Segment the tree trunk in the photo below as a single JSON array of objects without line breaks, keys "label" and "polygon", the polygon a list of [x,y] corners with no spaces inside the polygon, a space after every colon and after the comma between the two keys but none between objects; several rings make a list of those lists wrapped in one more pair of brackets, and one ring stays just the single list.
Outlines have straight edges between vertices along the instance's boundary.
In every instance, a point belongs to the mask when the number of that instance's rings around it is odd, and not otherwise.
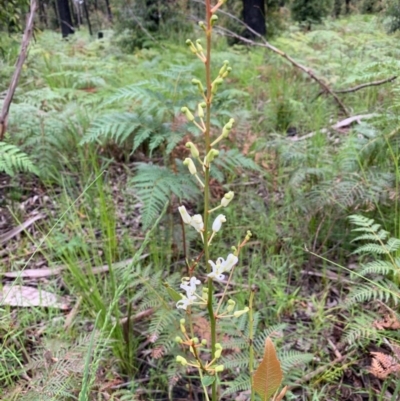
[{"label": "tree trunk", "polygon": [[159,10],[158,0],[146,0],[147,15],[149,20],[153,23],[153,29],[156,31],[158,28],[160,23],[160,19]]},{"label": "tree trunk", "polygon": [[[243,22],[251,28],[258,33],[264,36],[266,35],[265,8],[264,0],[243,0]],[[253,35],[250,31],[246,31],[245,34],[246,37],[254,38],[254,33]]]},{"label": "tree trunk", "polygon": [[69,4],[68,0],[57,0],[57,5],[60,23],[62,35],[63,38],[65,38],[69,35],[74,33],[74,30],[71,15]]},{"label": "tree trunk", "polygon": [[85,14],[85,16],[87,20],[88,28],[90,36],[94,35],[93,34],[90,20],[88,7],[87,6],[86,1],[83,1],[83,6]]},{"label": "tree trunk", "polygon": [[345,0],[346,6],[346,14],[349,14],[350,12],[350,0]]},{"label": "tree trunk", "polygon": [[111,23],[113,19],[112,11],[110,5],[109,0],[105,0],[107,11],[108,19]]},{"label": "tree trunk", "polygon": [[45,6],[44,1],[39,1],[39,19],[43,27],[48,28],[48,23],[46,10],[47,4]]}]

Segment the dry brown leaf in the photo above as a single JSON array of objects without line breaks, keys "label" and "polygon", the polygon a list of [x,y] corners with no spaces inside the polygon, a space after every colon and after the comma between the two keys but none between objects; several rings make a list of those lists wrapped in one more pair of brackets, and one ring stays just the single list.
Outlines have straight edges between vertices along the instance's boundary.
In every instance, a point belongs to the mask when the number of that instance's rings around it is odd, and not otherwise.
[{"label": "dry brown leaf", "polygon": [[[52,268],[26,269],[21,271],[6,272],[1,274],[8,278],[43,278],[48,277],[59,274],[64,270],[68,268],[68,266],[63,265]],[[124,268],[128,266],[133,262],[133,258],[132,258],[119,262],[113,263],[113,270],[117,269]],[[92,267],[90,273],[93,274],[98,274],[108,272],[109,268],[109,265],[104,265],[102,266]],[[145,254],[140,257],[140,260],[145,258],[150,254]],[[81,264],[82,268],[85,264]]]},{"label": "dry brown leaf", "polygon": [[369,372],[378,378],[382,379],[386,379],[390,374],[400,371],[400,364],[392,356],[384,354],[380,352],[371,352],[373,357],[370,368],[369,367]]},{"label": "dry brown leaf", "polygon": [[66,310],[70,308],[66,301],[52,293],[32,287],[15,285],[10,286],[5,284],[0,292],[0,305],[6,305],[20,307],[51,307]]},{"label": "dry brown leaf", "polygon": [[165,348],[163,346],[159,346],[153,349],[152,348],[151,354],[152,358],[156,359],[160,359],[164,355],[165,351]]},{"label": "dry brown leaf", "polygon": [[30,218],[23,223],[19,225],[11,230],[5,233],[0,235],[0,245],[2,245],[6,243],[17,235],[25,230],[31,225],[35,222],[40,219],[44,219],[45,215],[40,213]]},{"label": "dry brown leaf", "polygon": [[273,394],[277,391],[283,379],[283,375],[280,364],[276,354],[275,348],[270,338],[268,336],[265,341],[265,349],[263,358],[253,377],[253,385],[254,389],[260,396],[263,401],[268,401]]},{"label": "dry brown leaf", "polygon": [[373,326],[379,330],[389,329],[393,330],[397,330],[400,329],[400,322],[396,316],[394,315],[387,315],[381,320],[373,322]]}]

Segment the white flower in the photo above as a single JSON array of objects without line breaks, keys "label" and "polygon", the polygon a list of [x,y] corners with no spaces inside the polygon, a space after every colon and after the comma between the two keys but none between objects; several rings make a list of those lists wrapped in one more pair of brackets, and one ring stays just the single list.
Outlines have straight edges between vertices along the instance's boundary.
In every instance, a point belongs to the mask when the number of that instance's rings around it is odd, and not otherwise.
[{"label": "white flower", "polygon": [[180,286],[180,288],[181,288],[186,291],[186,295],[188,298],[192,296],[193,296],[196,291],[196,285],[198,285],[202,283],[194,276],[190,278],[190,281],[184,280]]},{"label": "white flower", "polygon": [[185,224],[190,224],[192,219],[192,218],[187,211],[185,207],[186,206],[179,206],[178,209],[181,215],[182,219]]},{"label": "white flower", "polygon": [[197,232],[202,232],[204,227],[204,225],[202,215],[198,214],[196,215],[194,215],[191,219],[190,225],[195,228]]},{"label": "white flower", "polygon": [[223,272],[230,272],[232,268],[236,265],[238,261],[238,257],[233,254],[229,254],[226,260],[223,264]]},{"label": "white flower", "polygon": [[223,260],[224,262],[223,258],[218,258],[216,263],[210,260],[207,262],[211,265],[212,269],[212,272],[206,275],[209,277],[217,281],[221,281],[225,279],[225,277],[222,273],[221,267]]},{"label": "white flower", "polygon": [[188,306],[192,305],[196,298],[194,295],[189,297],[182,295],[182,299],[181,300],[177,302],[176,306],[178,309],[182,309],[186,310]]},{"label": "white flower", "polygon": [[225,215],[220,214],[220,215],[217,216],[213,223],[212,227],[212,231],[217,232],[221,229],[222,225],[223,222],[227,222],[226,221]]},{"label": "white flower", "polygon": [[207,262],[211,265],[212,269],[212,272],[207,275],[209,277],[218,281],[221,281],[225,279],[225,277],[222,273],[229,272],[230,272],[234,265],[236,265],[238,261],[238,257],[233,254],[229,254],[226,260],[225,260],[221,257],[217,259],[216,263],[210,260]]},{"label": "white flower", "polygon": [[233,198],[234,196],[234,192],[232,191],[228,191],[221,200],[221,206],[226,207],[227,207]]},{"label": "white flower", "polygon": [[191,280],[184,279],[180,286],[180,288],[181,288],[186,291],[186,296],[181,294],[182,299],[177,302],[176,306],[178,309],[182,309],[186,310],[188,306],[192,305],[196,298],[195,291],[196,293],[196,286],[202,283],[194,276],[189,279]]}]

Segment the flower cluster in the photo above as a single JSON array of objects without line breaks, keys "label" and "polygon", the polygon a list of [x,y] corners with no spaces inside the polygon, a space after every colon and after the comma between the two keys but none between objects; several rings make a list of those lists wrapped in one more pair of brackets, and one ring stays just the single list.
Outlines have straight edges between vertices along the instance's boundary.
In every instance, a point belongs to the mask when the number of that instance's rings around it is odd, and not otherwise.
[{"label": "flower cluster", "polygon": [[226,260],[224,260],[221,256],[217,259],[216,263],[210,260],[207,262],[211,265],[212,269],[212,272],[207,275],[209,277],[217,281],[222,281],[226,278],[225,277],[222,273],[227,273],[231,271],[233,267],[237,264],[238,260],[238,257],[233,254],[229,254]]},{"label": "flower cluster", "polygon": [[186,291],[186,295],[181,295],[182,299],[178,301],[176,305],[178,309],[182,309],[186,310],[188,306],[192,305],[197,298],[198,298],[202,299],[196,293],[196,286],[200,284],[200,280],[193,276],[189,280],[186,278],[183,279],[181,284],[180,287],[181,288]]}]

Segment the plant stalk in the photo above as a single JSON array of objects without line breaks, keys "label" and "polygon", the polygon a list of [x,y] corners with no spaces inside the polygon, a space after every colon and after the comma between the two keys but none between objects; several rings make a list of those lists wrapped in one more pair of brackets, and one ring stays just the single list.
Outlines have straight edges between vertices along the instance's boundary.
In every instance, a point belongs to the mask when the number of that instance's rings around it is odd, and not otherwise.
[{"label": "plant stalk", "polygon": [[255,394],[252,383],[252,379],[254,371],[254,317],[253,302],[255,293],[255,289],[252,287],[250,296],[249,301],[249,313],[248,311],[249,317],[249,371],[251,383],[250,385],[251,391],[251,396],[250,401],[254,401],[255,399]]},{"label": "plant stalk", "polygon": [[[205,63],[206,85],[207,90],[206,97],[206,116],[204,137],[207,155],[211,148],[210,144],[211,110],[212,95],[211,88],[212,84],[211,77],[211,36],[212,32],[211,19],[212,14],[211,9],[211,0],[206,0],[206,59]],[[208,164],[205,168],[204,197],[204,251],[205,261],[207,268],[207,273],[210,273],[211,267],[207,261],[210,260],[208,240],[209,215],[208,211],[210,208],[210,190],[209,186],[210,178],[210,170]],[[208,299],[207,308],[210,320],[211,338],[211,347],[212,359],[215,359],[216,344],[217,340],[216,331],[216,321],[213,308],[213,296],[214,288],[212,279],[208,278]],[[212,385],[212,401],[217,401],[217,382],[216,379]]]}]

